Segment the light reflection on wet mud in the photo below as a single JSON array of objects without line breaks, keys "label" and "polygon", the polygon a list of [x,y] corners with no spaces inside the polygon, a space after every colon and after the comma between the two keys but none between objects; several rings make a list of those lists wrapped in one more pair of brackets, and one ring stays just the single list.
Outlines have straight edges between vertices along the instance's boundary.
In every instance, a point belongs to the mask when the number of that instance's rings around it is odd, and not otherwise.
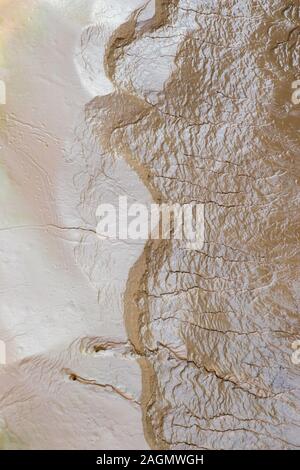
[{"label": "light reflection on wet mud", "polygon": [[[157,16],[141,25],[137,15],[116,31],[106,55],[107,71],[118,91],[106,99],[96,99],[86,108],[89,119],[97,117],[97,129],[103,145],[112,152],[118,149],[140,176],[157,202],[179,203],[204,202],[206,209],[206,242],[201,252],[189,251],[179,242],[148,242],[143,255],[131,271],[127,285],[126,320],[130,339],[141,356],[144,379],[143,413],[145,431],[152,446],[171,448],[294,448],[299,446],[299,371],[291,362],[291,345],[299,333],[299,109],[291,102],[292,84],[299,74],[299,8],[295,2],[222,1],[181,0],[172,2],[157,1]],[[171,75],[164,83],[158,69],[168,69]]]}]

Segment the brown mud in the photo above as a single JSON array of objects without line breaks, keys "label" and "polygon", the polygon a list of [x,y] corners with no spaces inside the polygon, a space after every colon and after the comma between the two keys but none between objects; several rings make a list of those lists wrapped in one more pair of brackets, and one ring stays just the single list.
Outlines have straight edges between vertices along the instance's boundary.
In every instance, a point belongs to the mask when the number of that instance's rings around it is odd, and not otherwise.
[{"label": "brown mud", "polygon": [[[201,252],[189,251],[179,242],[148,242],[142,256],[130,272],[125,299],[126,321],[129,338],[138,354],[142,356],[144,429],[150,446],[157,448],[205,448],[210,449],[251,448],[299,448],[299,370],[291,361],[291,345],[299,333],[299,110],[291,101],[292,84],[299,74],[299,7],[296,2],[276,1],[272,2],[246,1],[213,2],[180,0],[176,2],[157,1],[157,16],[145,24],[139,25],[137,12],[115,32],[106,54],[107,71],[117,91],[105,99],[98,98],[87,106],[87,116],[98,117],[97,133],[108,152],[121,152],[149,189],[155,202],[179,203],[200,202],[206,206],[206,228],[205,245]],[[141,63],[155,42],[161,43],[156,51],[162,63],[170,42],[175,36],[178,41],[171,74],[161,90],[155,91],[142,82],[144,70]],[[150,59],[146,65],[148,75],[156,73]]]}]

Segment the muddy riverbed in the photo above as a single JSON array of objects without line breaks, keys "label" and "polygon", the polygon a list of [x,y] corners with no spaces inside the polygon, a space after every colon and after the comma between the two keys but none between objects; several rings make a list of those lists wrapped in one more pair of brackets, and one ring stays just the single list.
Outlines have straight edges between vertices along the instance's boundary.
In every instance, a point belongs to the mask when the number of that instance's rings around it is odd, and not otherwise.
[{"label": "muddy riverbed", "polygon": [[[63,449],[299,449],[299,363],[296,348],[300,338],[299,323],[300,270],[299,259],[299,131],[300,101],[296,83],[300,78],[300,16],[298,1],[202,0],[127,0],[52,0],[0,1],[0,77],[6,86],[6,102],[0,106],[1,159],[0,164],[0,339],[6,348],[6,359],[0,367],[0,448]],[[139,204],[200,204],[204,206],[204,243],[198,248],[187,247],[185,240],[104,240],[97,235],[97,208],[100,203],[117,204],[120,196]]]}]

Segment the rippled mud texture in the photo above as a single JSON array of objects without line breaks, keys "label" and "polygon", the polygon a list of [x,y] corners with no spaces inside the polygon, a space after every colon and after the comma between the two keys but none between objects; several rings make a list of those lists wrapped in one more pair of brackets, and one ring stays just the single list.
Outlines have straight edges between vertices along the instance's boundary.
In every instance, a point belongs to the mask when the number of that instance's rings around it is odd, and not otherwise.
[{"label": "rippled mud texture", "polygon": [[205,244],[201,251],[188,251],[181,242],[149,242],[142,257],[131,270],[127,286],[126,303],[126,319],[129,336],[139,356],[144,376],[143,410],[145,431],[152,446],[157,448],[258,449],[283,449],[299,447],[299,367],[291,363],[292,343],[299,333],[299,109],[291,101],[292,83],[299,75],[299,7],[296,1],[221,1],[179,0],[175,1],[157,1],[156,17],[143,23],[138,21],[139,11],[113,35],[106,56],[106,70],[117,91],[104,99],[98,97],[86,108],[87,118],[98,122],[97,131],[104,146],[112,152],[118,149],[145,182],[155,201],[187,203],[194,201],[205,203]]},{"label": "rippled mud texture", "polygon": [[[292,104],[292,82],[299,78],[299,7],[297,1],[182,1],[106,0],[0,0],[2,22],[0,26],[0,76],[7,84],[7,104],[1,109],[0,220],[1,287],[0,336],[7,346],[7,365],[0,365],[0,448],[53,449],[95,449],[198,448],[299,448],[299,366],[291,362],[293,340],[299,339],[299,105]],[[146,204],[152,202],[205,202],[205,243],[201,252],[187,250],[183,243],[165,242],[101,241],[96,236],[96,210],[99,202],[117,202],[119,194]],[[140,399],[141,369],[143,376],[143,393]],[[147,442],[143,437],[141,409]]]}]

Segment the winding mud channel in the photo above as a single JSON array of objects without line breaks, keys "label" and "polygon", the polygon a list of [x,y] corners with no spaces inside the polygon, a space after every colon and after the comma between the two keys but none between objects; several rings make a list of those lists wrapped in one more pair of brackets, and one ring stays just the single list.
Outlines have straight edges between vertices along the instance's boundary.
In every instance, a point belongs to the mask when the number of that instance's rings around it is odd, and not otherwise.
[{"label": "winding mud channel", "polygon": [[[299,190],[300,162],[299,129],[300,105],[295,83],[300,77],[300,9],[297,1],[203,0],[9,0],[0,0],[0,79],[6,84],[6,103],[0,106],[0,338],[6,349],[6,362],[0,365],[0,449],[299,449],[299,362],[293,360],[299,335],[300,266],[299,261]],[[116,204],[120,195],[142,204],[205,204],[205,241],[201,250],[187,248],[183,240],[101,240],[97,234],[97,207],[101,202]]]}]

